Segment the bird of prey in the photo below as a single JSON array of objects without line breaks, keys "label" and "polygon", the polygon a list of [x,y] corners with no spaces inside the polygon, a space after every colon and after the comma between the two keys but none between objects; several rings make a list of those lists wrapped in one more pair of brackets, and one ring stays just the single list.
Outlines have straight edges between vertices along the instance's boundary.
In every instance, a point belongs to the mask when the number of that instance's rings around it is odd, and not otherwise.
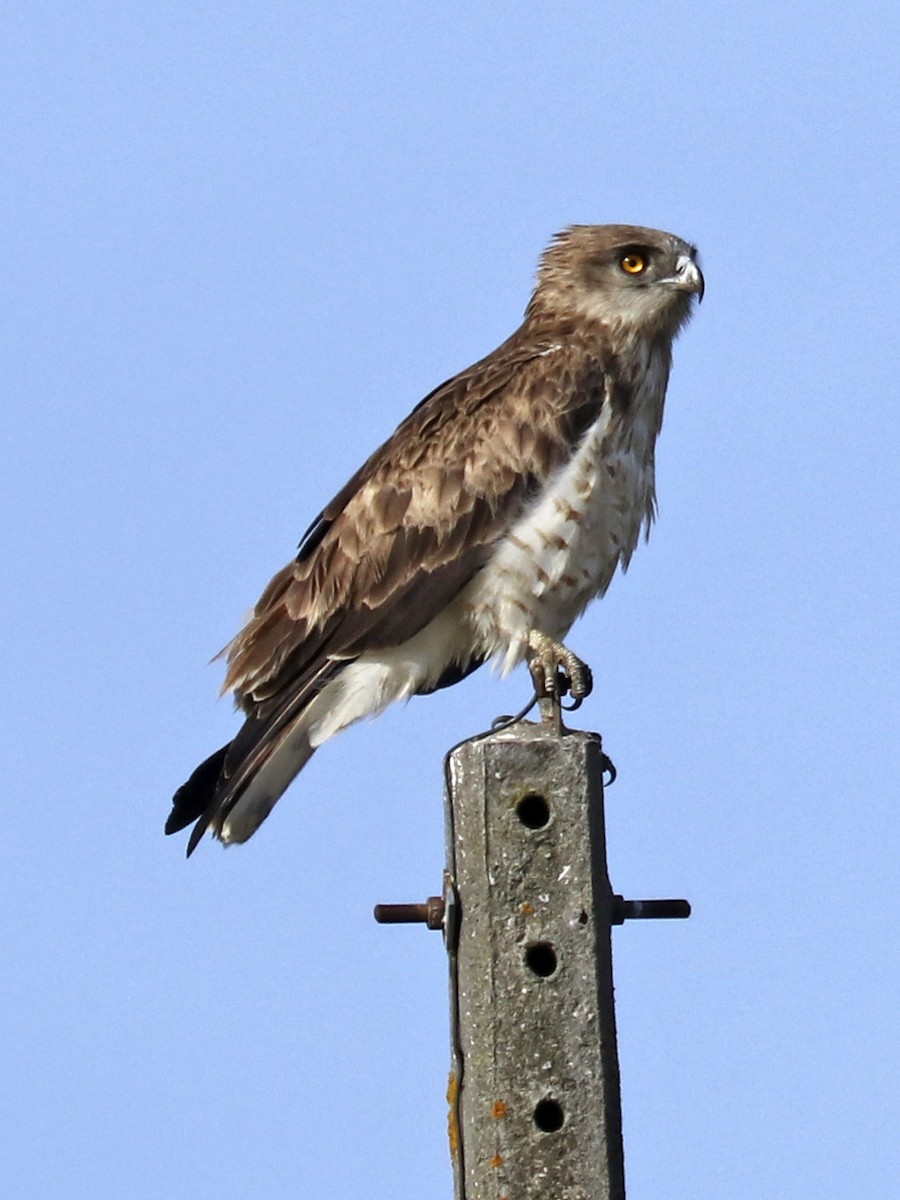
[{"label": "bird of prey", "polygon": [[591,599],[604,594],[618,566],[626,569],[642,531],[648,532],[655,513],[654,459],[675,338],[705,288],[695,248],[671,233],[627,225],[575,225],[558,234],[544,252],[522,325],[498,348],[427,395],[311,523],[292,562],[273,577],[244,627],[223,651],[228,663],[223,691],[232,690],[246,720],[232,741],[205,760],[176,794],[165,831],[171,834],[193,823],[188,855],[207,829],[223,843],[244,842],[253,834],[315,750],[336,733],[400,700],[457,682],[489,659],[505,672],[526,659],[543,694],[569,690],[578,699],[590,689],[590,674],[561,641]]}]

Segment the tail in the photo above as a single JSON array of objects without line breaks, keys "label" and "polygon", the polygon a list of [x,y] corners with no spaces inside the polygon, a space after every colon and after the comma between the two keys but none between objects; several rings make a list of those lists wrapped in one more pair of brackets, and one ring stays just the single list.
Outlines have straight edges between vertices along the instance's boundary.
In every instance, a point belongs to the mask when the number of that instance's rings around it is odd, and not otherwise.
[{"label": "tail", "polygon": [[[352,660],[324,660],[314,665],[296,687],[271,707],[261,703],[247,719],[234,740],[206,759],[176,793],[165,829],[169,834],[195,822],[186,853],[191,854],[208,828],[223,843],[245,842],[256,830],[319,745],[358,720],[378,714],[391,702],[444,684],[445,675],[425,687],[429,673],[416,665],[407,643],[397,649]],[[447,679],[459,677],[471,668],[453,669]]]},{"label": "tail", "polygon": [[224,844],[247,841],[259,827],[286,789],[312,755],[319,741],[310,738],[310,727],[319,709],[328,707],[327,685],[340,674],[346,664],[323,659],[298,678],[288,693],[270,703],[257,703],[233,740],[202,762],[173,798],[173,807],[165,826],[166,835],[176,832],[195,822],[186,848],[190,857],[207,829]]},{"label": "tail", "polygon": [[271,730],[258,728],[269,723],[250,718],[232,741],[207,758],[175,793],[172,810],[165,824],[165,834],[178,832],[194,822],[186,853],[191,855],[207,830],[225,844],[244,842],[258,829],[290,783],[314,753],[303,720],[282,731],[280,737],[271,738]]}]

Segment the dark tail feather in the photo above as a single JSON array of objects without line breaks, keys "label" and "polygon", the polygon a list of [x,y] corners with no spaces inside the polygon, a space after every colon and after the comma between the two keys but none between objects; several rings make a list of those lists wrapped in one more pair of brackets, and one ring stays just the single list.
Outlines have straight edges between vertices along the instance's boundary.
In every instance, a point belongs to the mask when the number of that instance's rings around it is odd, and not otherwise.
[{"label": "dark tail feather", "polygon": [[[172,834],[181,830],[204,815],[212,803],[229,748],[232,743],[228,743],[209,757],[196,768],[186,783],[179,788],[173,799],[173,807],[165,825],[165,834]],[[188,855],[196,843],[192,837]]]},{"label": "dark tail feather", "polygon": [[[287,695],[262,715],[248,716],[234,739],[201,763],[173,797],[173,807],[165,826],[166,834],[174,833],[194,822],[187,849],[188,858],[209,828],[224,842],[245,841],[265,818],[292,779],[313,752],[303,730],[291,738],[295,723],[310,702],[326,684],[346,666],[345,660],[333,662],[325,659],[307,672]],[[248,789],[250,794],[241,818],[239,832],[229,830],[222,836],[229,817],[245,798]],[[274,780],[265,770],[274,757],[277,763]],[[253,792],[262,775],[264,784]]]}]

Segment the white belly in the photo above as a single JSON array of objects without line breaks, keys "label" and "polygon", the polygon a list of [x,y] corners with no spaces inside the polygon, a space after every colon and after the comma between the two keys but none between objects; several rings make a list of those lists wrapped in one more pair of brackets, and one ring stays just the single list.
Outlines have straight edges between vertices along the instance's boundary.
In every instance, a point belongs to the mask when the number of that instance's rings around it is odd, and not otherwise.
[{"label": "white belly", "polygon": [[522,659],[528,630],[535,629],[561,640],[590,600],[605,592],[618,566],[626,568],[643,529],[648,529],[654,514],[654,445],[659,426],[662,391],[642,399],[656,402],[640,404],[625,428],[608,403],[586,435],[576,456],[568,463],[506,537],[493,558],[463,593],[468,615],[488,656],[499,658],[502,671],[507,671]]}]

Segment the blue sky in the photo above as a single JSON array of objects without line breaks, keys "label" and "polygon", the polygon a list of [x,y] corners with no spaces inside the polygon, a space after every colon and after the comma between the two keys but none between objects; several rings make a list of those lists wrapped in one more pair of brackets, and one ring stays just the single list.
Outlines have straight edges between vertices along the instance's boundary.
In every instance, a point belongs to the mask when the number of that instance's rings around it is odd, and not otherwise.
[{"label": "blue sky", "polygon": [[255,840],[233,851],[205,843],[190,862],[161,829],[174,787],[237,726],[209,658],[224,644],[319,508],[430,387],[491,349],[518,324],[542,245],[565,223],[621,221],[663,226],[699,244],[709,289],[701,312],[679,342],[658,461],[659,523],[629,571],[574,629],[569,643],[593,664],[598,685],[580,724],[600,731],[621,773],[608,801],[611,878],[624,894],[689,896],[690,922],[624,926],[614,940],[629,1194],[644,1200],[887,1198],[899,1178],[897,1082],[898,485],[896,240],[900,22],[895,5],[499,4],[59,4],[8,2],[0,16],[3,443],[2,462],[6,826],[0,844],[0,1191],[10,1200],[384,1196],[399,1200],[451,1194],[443,1095],[448,1064],[444,955],[433,934],[375,927],[372,903],[421,899],[438,889],[443,858],[441,754],[526,698],[523,674],[501,683],[487,673],[348,733],[319,753]]}]

